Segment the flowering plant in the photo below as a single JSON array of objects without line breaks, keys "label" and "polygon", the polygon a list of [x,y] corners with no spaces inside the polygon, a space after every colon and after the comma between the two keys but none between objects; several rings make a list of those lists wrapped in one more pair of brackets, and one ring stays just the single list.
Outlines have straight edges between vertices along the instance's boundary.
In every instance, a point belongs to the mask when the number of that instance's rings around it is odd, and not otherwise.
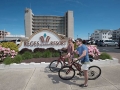
[{"label": "flowering plant", "polygon": [[9,50],[11,49],[9,48],[2,47],[0,44],[0,60],[4,60],[7,56],[8,57],[14,58],[17,54],[18,53],[13,50]]},{"label": "flowering plant", "polygon": [[93,57],[94,58],[100,55],[100,53],[96,46],[89,45],[88,47],[88,51],[89,55]]}]

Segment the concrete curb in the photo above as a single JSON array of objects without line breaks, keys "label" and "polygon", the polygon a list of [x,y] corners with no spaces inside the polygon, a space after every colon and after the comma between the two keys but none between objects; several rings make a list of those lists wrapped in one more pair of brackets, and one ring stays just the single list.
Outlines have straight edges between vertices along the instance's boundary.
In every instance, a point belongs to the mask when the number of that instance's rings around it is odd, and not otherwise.
[{"label": "concrete curb", "polygon": [[[14,63],[9,65],[1,64],[0,65],[0,69],[8,69],[21,68],[35,68],[48,67],[50,63],[46,63],[44,62],[38,63],[33,62],[29,63],[22,63],[18,64]],[[105,59],[107,60],[100,60],[102,59],[94,60],[94,61],[90,63],[90,66],[94,65],[99,66],[104,66],[117,65],[118,64],[119,65],[118,61],[119,62],[120,61],[116,58],[113,58],[113,60]]]},{"label": "concrete curb", "polygon": [[118,64],[119,66],[119,60],[117,58],[113,58],[113,60],[106,59],[104,60],[101,59],[95,60],[89,64],[92,65],[103,66],[114,65]]}]

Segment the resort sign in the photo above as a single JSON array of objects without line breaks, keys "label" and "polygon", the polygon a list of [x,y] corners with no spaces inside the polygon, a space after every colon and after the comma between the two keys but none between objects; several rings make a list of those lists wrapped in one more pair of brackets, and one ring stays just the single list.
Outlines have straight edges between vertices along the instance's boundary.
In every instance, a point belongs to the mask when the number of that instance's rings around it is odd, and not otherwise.
[{"label": "resort sign", "polygon": [[67,44],[66,40],[64,40],[56,33],[50,30],[41,30],[37,32],[31,36],[30,36],[28,40],[22,41],[20,45],[19,46],[19,51],[23,49],[23,48],[27,48],[33,50],[36,48],[42,48],[46,49],[47,48],[51,48],[51,47],[56,49],[60,49],[67,46]]}]

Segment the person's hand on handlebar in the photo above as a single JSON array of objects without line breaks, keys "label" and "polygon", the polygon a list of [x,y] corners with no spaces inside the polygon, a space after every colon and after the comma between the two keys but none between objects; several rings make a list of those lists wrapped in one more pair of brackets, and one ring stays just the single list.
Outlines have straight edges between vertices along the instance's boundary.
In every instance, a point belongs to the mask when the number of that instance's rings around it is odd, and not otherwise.
[{"label": "person's hand on handlebar", "polygon": [[73,58],[73,62],[77,62],[79,60],[77,58]]}]

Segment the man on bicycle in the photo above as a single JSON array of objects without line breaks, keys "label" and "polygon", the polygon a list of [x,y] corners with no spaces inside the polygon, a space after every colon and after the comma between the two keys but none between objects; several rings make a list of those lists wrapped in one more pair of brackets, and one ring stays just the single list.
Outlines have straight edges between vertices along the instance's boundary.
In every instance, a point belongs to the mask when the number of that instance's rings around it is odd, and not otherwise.
[{"label": "man on bicycle", "polygon": [[80,87],[87,87],[88,86],[87,82],[88,84],[88,74],[89,62],[90,64],[89,58],[87,46],[82,43],[82,39],[80,38],[79,37],[76,41],[76,45],[78,46],[77,50],[74,51],[78,54],[79,54],[79,58],[78,56],[77,60],[80,60],[82,64],[81,69],[83,70],[84,74],[85,81],[84,84],[81,84]]}]

